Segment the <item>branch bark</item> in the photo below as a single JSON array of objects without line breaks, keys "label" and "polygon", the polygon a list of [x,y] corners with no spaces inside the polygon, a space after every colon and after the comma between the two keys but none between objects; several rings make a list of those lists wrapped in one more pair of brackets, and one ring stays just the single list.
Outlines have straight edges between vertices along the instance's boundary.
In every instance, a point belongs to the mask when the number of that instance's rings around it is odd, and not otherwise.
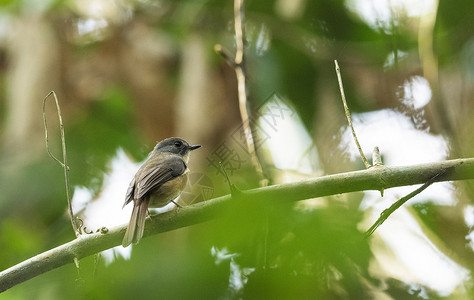
[{"label": "branch bark", "polygon": [[[410,166],[391,167],[383,166],[377,166],[364,170],[337,174],[314,178],[298,182],[270,186],[244,191],[239,194],[239,198],[244,198],[248,201],[272,201],[276,203],[302,200],[337,194],[368,190],[383,190],[388,188],[425,183],[438,174],[443,174],[435,178],[435,182],[474,179],[474,158],[467,158]],[[122,239],[126,229],[126,223],[124,225],[112,228],[105,233],[95,233],[87,235],[81,235],[74,240],[24,261],[0,273],[0,293],[20,283],[28,280],[41,274],[69,263],[73,263],[75,259],[80,259],[121,244]],[[144,236],[152,235],[204,222],[218,217],[220,212],[230,205],[232,200],[230,194],[188,206],[178,212],[169,212],[152,217],[146,224]]]}]

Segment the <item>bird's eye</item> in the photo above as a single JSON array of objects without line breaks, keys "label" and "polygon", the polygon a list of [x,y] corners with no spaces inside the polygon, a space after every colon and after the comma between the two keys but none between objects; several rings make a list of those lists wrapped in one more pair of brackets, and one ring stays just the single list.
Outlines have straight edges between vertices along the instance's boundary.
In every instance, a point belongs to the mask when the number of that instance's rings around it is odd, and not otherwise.
[{"label": "bird's eye", "polygon": [[182,146],[182,142],[178,141],[177,140],[174,144],[175,146],[179,148],[180,147]]}]

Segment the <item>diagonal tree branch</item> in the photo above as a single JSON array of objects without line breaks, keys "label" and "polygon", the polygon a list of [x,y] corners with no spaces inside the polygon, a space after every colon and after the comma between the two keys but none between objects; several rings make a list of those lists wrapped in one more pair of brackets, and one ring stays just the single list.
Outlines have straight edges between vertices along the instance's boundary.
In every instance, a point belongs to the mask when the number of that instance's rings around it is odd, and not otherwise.
[{"label": "diagonal tree branch", "polygon": [[[474,179],[474,158],[467,158],[418,165],[394,167],[378,166],[364,170],[337,174],[314,178],[298,182],[269,186],[241,192],[239,199],[250,201],[273,201],[275,204],[344,193],[369,190],[381,190],[394,187],[426,183],[431,180],[435,182]],[[24,261],[0,273],[0,293],[20,283],[28,280],[41,274],[69,263],[73,263],[75,258],[80,259],[121,244],[126,228],[125,224],[109,230],[87,235],[81,235],[74,240]],[[203,202],[188,206],[180,210],[178,214],[174,212],[168,212],[152,217],[145,227],[144,237],[204,222],[215,218],[233,202],[230,194]]]},{"label": "diagonal tree branch", "polygon": [[397,201],[388,208],[381,213],[380,216],[372,226],[367,230],[366,235],[368,237],[373,234],[378,227],[386,220],[387,220],[389,216],[409,200],[423,191],[428,187],[435,182],[436,178],[442,175],[450,169],[446,169],[437,174],[426,182],[420,187],[414,191],[403,197]]}]

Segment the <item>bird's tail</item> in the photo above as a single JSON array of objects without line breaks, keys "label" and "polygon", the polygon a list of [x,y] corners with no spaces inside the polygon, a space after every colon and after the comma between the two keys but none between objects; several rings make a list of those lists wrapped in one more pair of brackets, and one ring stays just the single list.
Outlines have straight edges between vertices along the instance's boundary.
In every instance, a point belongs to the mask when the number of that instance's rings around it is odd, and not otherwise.
[{"label": "bird's tail", "polygon": [[141,200],[143,201],[137,200],[139,201],[134,201],[134,205],[131,217],[126,231],[122,242],[122,246],[125,247],[129,246],[132,243],[138,243],[143,235],[146,217],[148,209],[148,200]]}]

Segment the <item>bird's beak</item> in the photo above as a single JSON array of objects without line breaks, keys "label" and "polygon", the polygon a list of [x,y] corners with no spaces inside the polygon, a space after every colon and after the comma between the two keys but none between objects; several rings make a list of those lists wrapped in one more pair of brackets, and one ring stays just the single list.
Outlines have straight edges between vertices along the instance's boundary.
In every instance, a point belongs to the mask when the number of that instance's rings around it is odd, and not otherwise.
[{"label": "bird's beak", "polygon": [[190,145],[188,149],[190,150],[194,150],[201,147],[201,145],[192,145],[191,147]]}]

